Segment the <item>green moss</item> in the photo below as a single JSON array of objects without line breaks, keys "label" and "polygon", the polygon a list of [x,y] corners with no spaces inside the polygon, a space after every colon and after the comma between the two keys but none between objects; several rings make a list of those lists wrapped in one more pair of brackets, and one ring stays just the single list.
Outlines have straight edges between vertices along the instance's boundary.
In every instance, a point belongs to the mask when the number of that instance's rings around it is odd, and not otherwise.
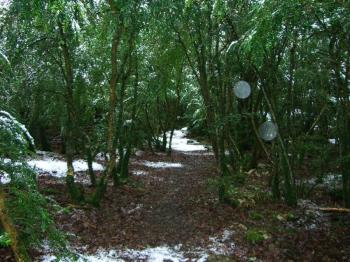
[{"label": "green moss", "polygon": [[268,239],[268,234],[263,230],[253,229],[249,229],[246,234],[246,240],[252,244],[258,244],[267,239]]},{"label": "green moss", "polygon": [[43,188],[41,192],[44,194],[49,195],[56,195],[60,193],[61,193],[61,191],[57,189],[53,188]]},{"label": "green moss", "polygon": [[253,220],[261,220],[265,217],[260,213],[255,211],[253,211],[249,213],[249,217]]},{"label": "green moss", "polygon": [[67,215],[71,213],[71,211],[72,211],[70,207],[65,207],[61,209],[61,211],[62,213]]},{"label": "green moss", "polygon": [[288,213],[286,216],[287,221],[293,221],[297,220],[297,217],[292,213]]}]

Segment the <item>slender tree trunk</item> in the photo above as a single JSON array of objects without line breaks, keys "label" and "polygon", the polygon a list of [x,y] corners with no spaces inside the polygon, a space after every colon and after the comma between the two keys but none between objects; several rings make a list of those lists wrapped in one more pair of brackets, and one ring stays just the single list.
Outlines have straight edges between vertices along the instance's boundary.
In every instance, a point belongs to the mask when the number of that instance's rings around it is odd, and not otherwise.
[{"label": "slender tree trunk", "polygon": [[337,103],[337,135],[339,139],[339,157],[341,161],[343,199],[345,207],[350,207],[350,143],[349,145],[350,138],[350,134],[348,130],[350,125],[350,104],[349,100],[350,92],[348,86],[350,76],[349,75],[349,64],[350,60],[348,56],[343,62],[346,66],[345,75],[345,79],[342,79],[341,74],[341,69],[342,57],[340,45],[342,41],[349,41],[349,39],[343,39],[336,35],[332,35],[330,39],[329,48],[329,54],[331,66],[333,70],[331,77],[334,81],[334,86],[336,91]]},{"label": "slender tree trunk", "polygon": [[172,149],[172,143],[174,131],[175,128],[173,127],[170,132],[169,142],[168,151],[168,155],[171,155]]},{"label": "slender tree trunk", "polygon": [[[94,195],[91,202],[95,205],[98,206],[105,192],[109,177],[113,177],[113,176],[116,171],[116,137],[115,139],[116,131],[116,113],[115,113],[117,101],[117,96],[116,89],[118,78],[118,64],[117,60],[118,50],[123,30],[123,25],[124,24],[120,23],[115,30],[113,37],[111,51],[111,75],[109,83],[109,105],[107,121],[107,149],[109,156],[106,169],[103,174],[98,184]],[[117,8],[112,0],[107,0],[114,15],[117,16],[118,12]]]},{"label": "slender tree trunk", "polygon": [[89,145],[86,149],[87,162],[88,166],[88,172],[90,179],[91,184],[94,188],[96,185],[96,177],[94,173],[93,166],[93,156],[90,148]]},{"label": "slender tree trunk", "polygon": [[215,125],[215,114],[213,102],[211,98],[209,86],[206,72],[205,65],[201,65],[199,69],[199,77],[200,83],[199,81],[200,89],[205,107],[206,117],[206,121],[207,129],[209,133],[209,138],[213,147],[213,149],[215,156],[215,157],[218,162],[218,142],[217,140],[218,136],[217,132],[217,128]]},{"label": "slender tree trunk", "polygon": [[113,38],[111,52],[111,76],[109,86],[109,103],[108,118],[107,141],[107,147],[109,156],[109,160],[107,166],[107,177],[113,177],[113,173],[116,172],[116,146],[115,142],[116,126],[116,116],[115,109],[116,111],[117,98],[116,89],[118,76],[117,55],[122,31],[122,27],[118,27],[120,28],[116,29]]},{"label": "slender tree trunk", "polygon": [[73,151],[74,147],[73,144],[74,139],[73,135],[74,131],[74,123],[75,115],[74,111],[73,90],[73,69],[70,52],[67,39],[62,22],[58,23],[60,35],[62,42],[61,46],[64,63],[65,74],[66,88],[66,113],[67,115],[65,131],[65,151],[67,164],[66,183],[71,196],[74,201],[81,201],[83,197],[81,193],[75,185],[74,180],[73,155]]}]

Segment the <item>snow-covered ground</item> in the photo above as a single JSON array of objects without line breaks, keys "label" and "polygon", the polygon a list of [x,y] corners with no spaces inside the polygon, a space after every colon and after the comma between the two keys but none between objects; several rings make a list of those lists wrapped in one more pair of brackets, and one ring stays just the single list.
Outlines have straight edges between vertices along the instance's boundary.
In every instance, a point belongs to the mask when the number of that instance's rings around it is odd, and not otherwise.
[{"label": "snow-covered ground", "polygon": [[[100,250],[92,255],[88,255],[78,254],[79,257],[78,262],[122,262],[130,260],[135,261],[140,261],[159,262],[168,261],[177,262],[186,261],[184,254],[176,247],[172,248],[165,246],[158,247],[139,250],[129,249],[122,251],[112,250],[108,251],[104,250]],[[56,261],[56,257],[51,255],[43,256],[41,262],[52,262]],[[198,261],[206,261],[202,259],[203,260],[195,260]]]},{"label": "snow-covered ground", "polygon": [[207,152],[209,151],[205,152],[193,152],[189,151],[191,152],[183,152],[183,154],[193,156],[214,156],[214,152],[211,151]]},{"label": "snow-covered ground", "polygon": [[[78,253],[79,258],[78,262],[112,262],[137,261],[160,262],[166,261],[177,262],[193,261],[194,262],[202,262],[206,261],[210,255],[230,255],[234,253],[236,245],[230,240],[235,231],[229,230],[224,230],[221,235],[210,237],[208,246],[204,248],[199,247],[187,252],[181,250],[182,245],[180,244],[174,247],[164,246],[142,249],[142,250],[129,249],[119,250],[99,250],[94,254],[86,254]],[[41,258],[40,262],[53,262],[57,258],[53,255],[47,254]]]},{"label": "snow-covered ground", "polygon": [[210,253],[217,255],[229,255],[233,253],[235,248],[235,243],[231,242],[230,239],[234,233],[234,231],[225,229],[227,230],[224,230],[221,236],[210,237],[209,239],[210,241],[210,245],[208,246]]},{"label": "snow-covered ground", "polygon": [[132,171],[132,175],[133,174],[136,176],[143,176],[148,175],[148,172],[141,170],[134,170],[136,171]]},{"label": "snow-covered ground", "polygon": [[140,163],[142,164],[142,165],[153,168],[158,168],[162,169],[167,168],[182,168],[183,166],[184,165],[180,163],[164,162],[158,162],[144,161]]},{"label": "snow-covered ground", "polygon": [[[192,139],[190,139],[186,138],[187,132],[187,128],[183,128],[180,130],[174,130],[172,141],[172,145],[171,145],[173,150],[184,152],[197,151],[207,151],[207,148],[203,145]],[[168,141],[168,145],[166,146],[169,146],[170,131],[167,134]]]},{"label": "snow-covered ground", "polygon": [[[37,156],[34,158],[30,158],[27,162],[29,166],[33,168],[37,171],[39,175],[45,175],[52,176],[58,178],[65,178],[67,170],[67,165],[65,160],[60,155],[50,152],[41,151],[37,151]],[[184,129],[174,131],[172,143],[172,149],[183,152],[189,154],[194,151],[207,151],[207,148],[196,141],[185,137],[187,133],[187,128],[182,128]],[[139,163],[143,165],[152,168],[181,168],[184,166],[180,163],[162,162],[156,162],[144,161]],[[86,160],[79,159],[73,161],[74,172],[85,172],[89,169]],[[103,165],[93,161],[93,171],[101,171],[104,169]],[[140,176],[148,174],[144,171],[136,171],[134,175]],[[102,159],[105,158],[101,155],[97,156]],[[170,132],[168,132],[168,139],[170,136]],[[204,155],[209,152],[203,152]],[[200,154],[199,152],[196,153]]]},{"label": "snow-covered ground", "polygon": [[319,187],[323,187],[327,189],[332,189],[341,188],[342,184],[342,174],[330,173],[329,173],[325,175],[320,179],[321,178],[313,178],[309,179],[306,181],[305,182],[310,185],[318,185]]},{"label": "snow-covered ground", "polygon": [[[79,257],[78,262],[97,262],[136,261],[160,262],[167,261],[178,262],[189,261],[188,257],[196,257],[192,261],[202,262],[206,261],[210,254],[217,255],[228,255],[233,253],[236,245],[229,240],[233,233],[233,231],[226,230],[220,235],[208,238],[209,243],[206,248],[198,247],[194,247],[192,252],[185,252],[181,250],[181,244],[173,247],[162,246],[137,250],[133,249],[113,250],[99,250],[94,254],[88,254],[83,251],[77,252]],[[34,159],[29,159],[28,164],[37,170],[40,175],[48,175],[60,178],[65,177],[67,169],[65,160],[58,155],[51,153],[39,151],[38,156]],[[172,143],[172,149],[187,154],[212,154],[205,146],[200,144],[196,141],[185,137],[188,129],[184,128],[183,129],[174,131]],[[142,161],[137,163],[144,166],[157,169],[174,168],[182,168],[184,164],[173,162],[160,162]],[[86,161],[82,160],[75,160],[73,164],[75,172],[83,172],[88,170]],[[46,262],[56,261],[56,257],[52,255],[46,249],[45,254],[39,261]],[[136,170],[131,173],[137,176],[142,176],[150,174],[146,171],[140,170]],[[103,166],[95,161],[92,168],[96,171],[103,170]],[[82,247],[76,250],[84,250]],[[170,133],[167,134],[169,139]]]},{"label": "snow-covered ground", "polygon": [[300,199],[298,201],[298,211],[296,211],[295,216],[296,219],[291,221],[287,221],[286,223],[286,227],[289,228],[303,228],[308,231],[317,229],[321,227],[322,226],[328,226],[326,225],[330,222],[329,219],[329,214],[320,211],[321,206],[318,205],[310,200]]},{"label": "snow-covered ground", "polygon": [[[50,152],[38,151],[36,159],[29,159],[27,162],[29,166],[33,168],[37,171],[39,175],[47,175],[59,178],[62,178],[66,176],[67,168],[67,164],[65,160],[59,158],[60,156]],[[74,160],[73,162],[74,172],[87,172],[88,168],[87,162],[84,160],[78,159],[80,160]],[[100,164],[93,161],[93,167],[94,171],[101,171],[105,168]]]}]

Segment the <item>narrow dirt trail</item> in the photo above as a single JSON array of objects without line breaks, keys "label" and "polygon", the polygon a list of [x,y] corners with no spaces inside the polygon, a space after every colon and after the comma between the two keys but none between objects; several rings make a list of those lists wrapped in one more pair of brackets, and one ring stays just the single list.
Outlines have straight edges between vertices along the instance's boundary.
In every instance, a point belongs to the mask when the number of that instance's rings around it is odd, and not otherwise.
[{"label": "narrow dirt trail", "polygon": [[207,184],[208,178],[215,175],[215,171],[213,168],[213,157],[201,157],[184,154],[176,151],[171,157],[163,156],[152,159],[148,161],[175,162],[180,163],[184,166],[180,168],[168,168],[160,169],[148,168],[149,175],[139,178],[146,186],[144,191],[148,192],[141,202],[144,208],[143,221],[150,236],[147,242],[157,245],[162,244],[156,241],[155,237],[169,245],[183,244],[187,242],[192,245],[202,239],[200,228],[204,222],[211,223],[207,216],[202,214],[208,211],[206,202],[214,197],[207,191]]},{"label": "narrow dirt trail", "polygon": [[[125,246],[129,248],[142,248],[147,246],[176,245],[181,244],[188,247],[203,246],[212,234],[216,233],[224,227],[219,212],[220,208],[213,206],[217,204],[216,193],[208,190],[208,179],[215,177],[214,157],[202,154],[190,155],[175,151],[171,156],[150,154],[145,152],[142,156],[133,158],[130,168],[132,186],[124,186],[120,188],[109,187],[104,200],[100,209],[94,209],[83,212],[75,212],[74,224],[68,223],[73,219],[68,215],[62,215],[60,219],[66,230],[80,237],[76,243],[85,246],[92,252],[99,247],[118,247]],[[181,163],[184,167],[176,168],[155,168],[143,166],[143,161],[172,163]],[[222,207],[220,212],[229,212],[233,210],[228,207]],[[147,174],[140,176],[132,175],[141,170]],[[91,236],[98,236],[92,240]]]},{"label": "narrow dirt trail", "polygon": [[[130,184],[117,188],[109,186],[99,209],[85,209],[73,208],[71,212],[59,215],[57,219],[63,230],[70,233],[72,246],[78,251],[92,254],[102,249],[107,250],[118,250],[129,249],[142,250],[149,247],[160,247],[164,246],[181,248],[181,251],[186,252],[186,260],[198,257],[198,252],[191,252],[198,250],[206,253],[210,244],[210,238],[214,235],[222,234],[224,230],[230,226],[231,219],[233,212],[233,208],[218,204],[217,192],[210,190],[209,180],[216,177],[214,156],[206,151],[183,152],[174,150],[171,155],[147,152],[133,156],[129,169],[130,175]],[[53,195],[63,206],[70,204],[66,194],[62,194],[65,190],[65,186],[52,182],[50,177],[42,177],[40,182],[42,188],[53,187],[58,192]],[[225,243],[220,243],[222,250],[218,253],[232,253],[232,239],[226,236]],[[86,192],[92,189],[85,187]]]}]

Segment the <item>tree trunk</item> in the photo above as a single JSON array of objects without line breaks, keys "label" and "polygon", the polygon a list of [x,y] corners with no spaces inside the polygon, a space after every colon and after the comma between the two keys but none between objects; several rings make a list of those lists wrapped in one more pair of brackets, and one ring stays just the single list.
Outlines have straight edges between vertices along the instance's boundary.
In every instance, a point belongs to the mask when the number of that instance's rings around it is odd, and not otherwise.
[{"label": "tree trunk", "polygon": [[88,167],[88,172],[90,179],[91,184],[94,188],[96,185],[96,179],[93,168],[93,158],[92,153],[90,148],[89,146],[86,150],[87,161]]},{"label": "tree trunk", "polygon": [[83,197],[80,191],[76,186],[74,180],[73,155],[73,150],[74,148],[73,143],[74,139],[73,135],[74,131],[74,124],[75,114],[74,110],[73,89],[73,70],[70,52],[68,45],[66,34],[65,34],[62,22],[58,22],[59,31],[62,42],[61,46],[64,63],[65,74],[66,88],[66,115],[67,113],[65,132],[65,150],[67,165],[66,182],[69,192],[71,196],[74,201],[81,201]]},{"label": "tree trunk", "polygon": [[[115,30],[113,37],[111,51],[111,75],[109,83],[109,105],[107,121],[107,149],[109,156],[107,167],[102,176],[98,184],[95,192],[93,197],[91,201],[93,205],[98,206],[105,192],[108,181],[108,179],[114,175],[116,171],[116,137],[115,139],[116,131],[116,113],[115,113],[117,101],[117,96],[116,89],[118,78],[118,67],[117,58],[118,50],[123,30],[123,25],[119,24]],[[114,15],[117,16],[118,12],[118,8],[117,8],[112,0],[107,0]]]},{"label": "tree trunk", "polygon": [[117,100],[116,88],[117,84],[118,74],[117,55],[122,31],[122,27],[120,25],[115,31],[113,38],[111,52],[111,76],[109,86],[109,103],[108,118],[107,141],[107,147],[109,156],[109,160],[107,166],[107,174],[106,172],[107,177],[113,177],[116,170],[116,146],[115,142],[116,126],[116,116],[115,112],[116,108]]}]

